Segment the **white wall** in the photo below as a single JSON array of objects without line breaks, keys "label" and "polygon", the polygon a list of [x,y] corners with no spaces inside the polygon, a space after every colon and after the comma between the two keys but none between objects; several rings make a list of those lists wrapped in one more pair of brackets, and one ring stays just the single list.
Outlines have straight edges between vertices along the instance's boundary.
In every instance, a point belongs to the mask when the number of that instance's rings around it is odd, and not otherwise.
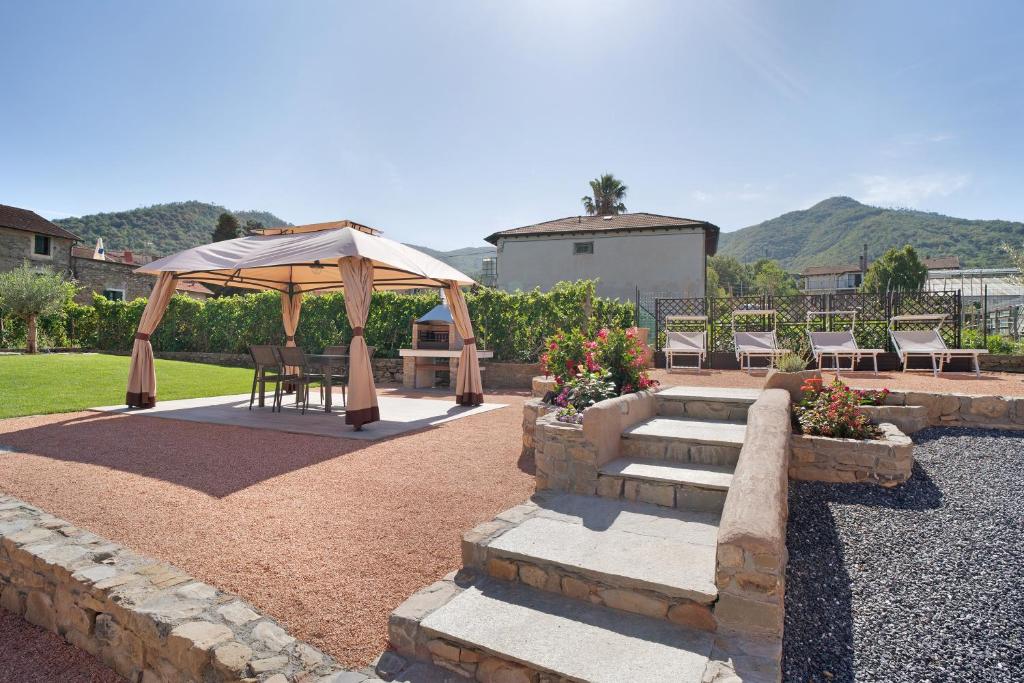
[{"label": "white wall", "polygon": [[[506,238],[500,238],[498,248],[498,287],[507,290],[540,288],[547,291],[558,281],[599,278],[597,293],[601,296],[633,301],[637,286],[643,292],[663,292],[688,297],[704,296],[705,280],[704,230],[697,228],[683,228],[671,231],[643,231],[609,235],[587,234]],[[574,254],[574,243],[594,241],[594,254]]]}]

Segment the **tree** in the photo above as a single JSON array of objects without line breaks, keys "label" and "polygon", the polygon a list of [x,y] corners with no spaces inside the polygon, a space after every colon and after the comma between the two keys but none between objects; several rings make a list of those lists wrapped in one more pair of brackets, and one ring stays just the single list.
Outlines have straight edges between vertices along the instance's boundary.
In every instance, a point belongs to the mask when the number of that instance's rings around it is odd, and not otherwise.
[{"label": "tree", "polygon": [[718,285],[728,294],[742,295],[750,292],[753,286],[754,276],[753,268],[748,264],[741,263],[737,258],[731,256],[716,255],[708,257],[707,261],[709,270],[713,270],[717,275]]},{"label": "tree", "polygon": [[237,218],[232,214],[228,212],[224,212],[219,215],[215,229],[212,236],[213,241],[216,242],[238,238],[241,234],[241,227]]},{"label": "tree", "polygon": [[793,277],[783,269],[777,261],[770,259],[761,259],[754,264],[753,290],[759,294],[774,296],[788,296],[798,294],[798,289]]},{"label": "tree", "polygon": [[921,261],[913,247],[908,244],[901,248],[891,248],[880,258],[869,267],[862,284],[862,291],[872,293],[886,293],[892,291],[918,291],[922,289],[927,279],[927,269]]},{"label": "tree", "polygon": [[626,212],[626,207],[622,202],[628,191],[628,187],[610,173],[606,173],[596,179],[590,181],[592,196],[584,196],[581,200],[588,215],[596,215],[600,216],[620,214]]},{"label": "tree", "polygon": [[19,267],[4,273],[0,273],[0,309],[24,320],[27,326],[27,353],[38,353],[37,318],[43,316],[59,312],[71,301],[77,289],[73,282],[65,279],[62,274],[51,271],[36,271],[26,262]]},{"label": "tree", "polygon": [[251,235],[257,234],[257,231],[261,230],[265,227],[263,223],[254,219],[250,219],[245,222],[244,228],[244,234],[248,236]]},{"label": "tree", "polygon": [[1024,286],[1024,252],[1009,243],[1003,243],[1000,248],[1006,253],[1010,260],[1013,267],[1017,269],[1018,273],[1010,276],[1010,280],[1019,286]]}]

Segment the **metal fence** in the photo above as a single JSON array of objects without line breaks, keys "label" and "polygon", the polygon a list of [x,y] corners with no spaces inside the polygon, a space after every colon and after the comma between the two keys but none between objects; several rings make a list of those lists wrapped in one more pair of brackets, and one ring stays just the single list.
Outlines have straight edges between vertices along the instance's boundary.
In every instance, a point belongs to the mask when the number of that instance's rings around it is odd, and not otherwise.
[{"label": "metal fence", "polygon": [[[959,347],[961,342],[962,310],[960,292],[948,292],[917,292],[880,295],[850,292],[780,296],[741,296],[694,298],[677,298],[637,293],[637,324],[651,328],[650,337],[659,351],[663,348],[667,317],[678,315],[702,315],[708,318],[708,349],[715,365],[714,354],[733,353],[733,312],[737,310],[776,310],[778,341],[782,347],[807,355],[809,350],[808,330],[846,329],[850,323],[836,316],[819,316],[814,318],[808,328],[807,313],[815,311],[856,311],[855,337],[862,348],[879,348],[892,351],[888,330],[890,318],[895,315],[944,314],[947,318],[940,331],[950,347]],[[771,323],[766,317],[744,316],[737,322],[737,329],[749,330],[769,328]]]}]

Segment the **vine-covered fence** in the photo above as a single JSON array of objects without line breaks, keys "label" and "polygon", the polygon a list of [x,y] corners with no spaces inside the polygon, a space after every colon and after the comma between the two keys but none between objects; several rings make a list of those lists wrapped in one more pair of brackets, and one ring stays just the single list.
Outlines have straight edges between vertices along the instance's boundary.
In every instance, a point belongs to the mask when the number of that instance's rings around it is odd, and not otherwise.
[{"label": "vine-covered fence", "polygon": [[[882,295],[848,292],[783,296],[744,296],[689,298],[637,295],[637,321],[653,326],[651,338],[655,340],[657,351],[663,348],[668,316],[706,316],[711,367],[735,367],[733,336],[734,311],[743,310],[775,310],[779,345],[806,356],[810,355],[808,330],[848,329],[849,318],[838,314],[813,316],[808,322],[808,312],[829,312],[852,311],[856,313],[855,338],[861,348],[878,348],[892,351],[888,331],[890,319],[896,315],[938,314],[947,316],[940,333],[950,347],[960,347],[962,327],[962,307],[960,291],[947,292],[916,292]],[[769,330],[772,322],[768,316],[739,316],[735,322],[737,330]]]}]

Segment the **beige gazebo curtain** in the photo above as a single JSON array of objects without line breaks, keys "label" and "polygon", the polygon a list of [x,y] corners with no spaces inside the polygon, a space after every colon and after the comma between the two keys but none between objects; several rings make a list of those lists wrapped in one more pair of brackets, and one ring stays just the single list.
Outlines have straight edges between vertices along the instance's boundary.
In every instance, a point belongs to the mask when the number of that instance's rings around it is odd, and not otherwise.
[{"label": "beige gazebo curtain", "polygon": [[159,323],[176,288],[176,278],[173,272],[162,272],[158,277],[141,317],[132,352],[126,396],[126,402],[129,407],[151,408],[156,405],[156,379],[152,347],[150,337]]},{"label": "beige gazebo curtain", "polygon": [[456,401],[459,405],[477,406],[483,403],[482,383],[474,333],[464,296],[457,282],[449,281],[446,287],[446,293],[451,314],[456,328],[463,340],[464,345],[461,353],[455,385]]},{"label": "beige gazebo curtain", "polygon": [[[302,301],[302,296],[301,292],[296,292],[291,294],[281,293],[282,321],[286,336],[285,346],[294,347],[296,346],[295,338],[297,327],[299,323]],[[284,366],[283,371],[288,374],[293,374],[297,372],[297,368],[290,366]],[[287,382],[284,388],[288,391],[294,391],[294,386]]]},{"label": "beige gazebo curtain", "polygon": [[380,419],[371,363],[367,346],[363,334],[371,299],[374,275],[372,260],[360,257],[339,258],[339,268],[344,287],[344,298],[346,311],[352,332],[349,348],[349,376],[347,390],[346,423],[360,430],[363,425]]}]

